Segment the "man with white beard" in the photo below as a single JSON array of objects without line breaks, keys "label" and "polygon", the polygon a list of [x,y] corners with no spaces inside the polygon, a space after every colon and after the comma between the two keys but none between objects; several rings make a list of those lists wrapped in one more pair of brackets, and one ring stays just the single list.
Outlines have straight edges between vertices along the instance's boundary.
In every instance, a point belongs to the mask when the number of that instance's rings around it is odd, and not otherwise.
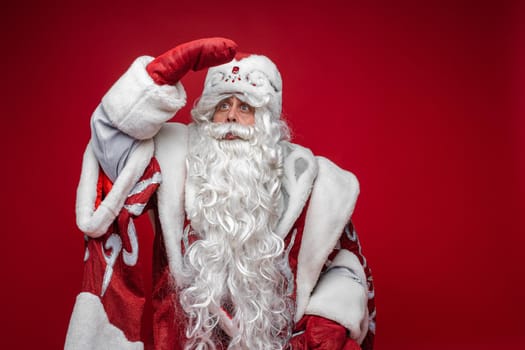
[{"label": "man with white beard", "polygon": [[[77,195],[77,224],[86,235],[85,271],[82,291],[77,298],[66,340],[66,349],[110,348],[115,349],[318,349],[372,349],[375,330],[375,309],[372,277],[350,219],[358,193],[358,183],[354,176],[322,157],[314,157],[309,150],[289,142],[288,128],[281,118],[282,80],[276,66],[265,56],[236,54],[237,45],[228,39],[210,38],[183,44],[154,59],[140,57],[105,95],[92,117],[92,137],[84,156],[82,174]],[[147,298],[142,283],[138,238],[132,219],[146,211],[152,213],[155,230],[153,265],[153,296]],[[204,90],[192,111],[193,124],[164,123],[186,103],[186,97],[180,79],[190,69],[208,69]],[[145,299],[152,299],[153,317],[148,323],[143,314]],[[149,322],[153,340],[146,334]]]}]

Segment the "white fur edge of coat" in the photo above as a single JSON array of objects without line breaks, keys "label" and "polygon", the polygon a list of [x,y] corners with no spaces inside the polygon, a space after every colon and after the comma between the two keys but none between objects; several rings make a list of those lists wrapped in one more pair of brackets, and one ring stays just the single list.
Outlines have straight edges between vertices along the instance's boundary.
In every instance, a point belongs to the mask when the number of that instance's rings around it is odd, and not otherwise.
[{"label": "white fur edge of coat", "polygon": [[178,123],[165,123],[155,138],[155,156],[160,165],[163,182],[158,188],[157,195],[159,219],[162,231],[170,271],[177,284],[181,285],[180,275],[181,277],[182,259],[181,244],[184,227],[185,215],[184,207],[186,172],[186,157],[188,150],[188,129],[186,125]]},{"label": "white fur edge of coat", "polygon": [[112,349],[133,350],[141,350],[145,348],[141,341],[134,342],[129,341],[121,330],[109,322],[109,320],[99,297],[93,294],[86,292],[82,292],[77,296],[67,332],[64,349],[69,350]]},{"label": "white fur edge of coat", "polygon": [[105,233],[120,211],[128,195],[143,174],[153,155],[154,149],[153,140],[146,140],[140,142],[130,157],[126,165],[115,182],[110,192],[95,210],[95,205],[97,194],[97,186],[99,174],[99,165],[89,143],[84,154],[81,175],[77,190],[76,205],[76,219],[78,228],[88,236],[94,238],[99,237]]},{"label": "white fur edge of coat", "polygon": [[[298,145],[286,142],[288,151],[285,154],[285,158],[283,164],[284,175],[282,179],[282,186],[287,192],[289,197],[287,207],[283,213],[275,229],[275,233],[284,239],[291,230],[293,225],[302,212],[307,201],[310,196],[312,189],[312,185],[318,174],[318,164],[316,159],[312,152],[308,149]],[[298,175],[296,166],[298,162],[303,162],[303,171]]]},{"label": "white fur edge of coat", "polygon": [[354,210],[359,192],[359,184],[357,178],[351,173],[340,168],[329,160],[323,157],[317,157],[319,171],[314,183],[306,216],[301,246],[298,257],[297,277],[297,306],[295,318],[296,323],[303,316],[311,294],[317,282],[323,267],[330,254],[336,246],[343,231]]},{"label": "white fur edge of coat", "polygon": [[172,118],[175,113],[186,104],[186,95],[183,85],[179,82],[175,85],[159,85],[154,82],[145,69],[148,63],[152,61],[154,57],[142,56],[135,60],[127,71],[119,78],[102,99],[102,106],[115,127],[134,138],[142,140],[151,138],[158,132],[164,122]]},{"label": "white fur edge of coat", "polygon": [[305,314],[325,317],[337,322],[349,330],[351,338],[361,343],[365,336],[368,330],[368,311],[367,307],[368,297],[368,291],[365,272],[356,255],[349,251],[342,249],[333,260],[329,267],[346,267],[355,273],[361,282],[358,282],[350,276],[348,272],[342,272],[335,269],[331,270],[321,276],[306,308]]}]

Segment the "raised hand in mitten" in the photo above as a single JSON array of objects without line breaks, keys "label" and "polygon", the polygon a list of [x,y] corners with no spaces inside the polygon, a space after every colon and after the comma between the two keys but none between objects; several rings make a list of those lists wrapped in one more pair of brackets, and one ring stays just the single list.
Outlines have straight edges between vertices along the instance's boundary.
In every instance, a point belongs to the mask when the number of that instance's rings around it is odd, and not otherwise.
[{"label": "raised hand in mitten", "polygon": [[237,44],[230,39],[215,37],[217,38],[205,38],[181,44],[159,56],[149,63],[146,67],[147,72],[157,84],[162,85],[166,84],[173,85],[177,83],[190,69],[195,71],[229,62],[234,58],[237,48]]}]

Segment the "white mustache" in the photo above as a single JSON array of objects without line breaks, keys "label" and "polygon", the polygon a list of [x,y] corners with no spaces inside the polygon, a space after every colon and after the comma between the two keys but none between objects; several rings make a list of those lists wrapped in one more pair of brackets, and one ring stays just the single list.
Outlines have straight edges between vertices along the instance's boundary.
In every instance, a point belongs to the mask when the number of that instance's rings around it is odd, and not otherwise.
[{"label": "white mustache", "polygon": [[255,133],[254,127],[250,126],[245,126],[234,123],[212,123],[207,125],[206,126],[206,130],[209,136],[217,140],[223,140],[240,139],[245,141],[249,141],[253,140]]}]

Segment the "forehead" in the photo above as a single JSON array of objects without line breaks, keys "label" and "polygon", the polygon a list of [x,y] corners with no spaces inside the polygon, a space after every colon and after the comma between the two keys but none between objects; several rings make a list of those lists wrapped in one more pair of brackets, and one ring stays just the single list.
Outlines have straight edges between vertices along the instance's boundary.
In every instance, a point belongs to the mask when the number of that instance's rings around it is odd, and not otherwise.
[{"label": "forehead", "polygon": [[219,103],[226,102],[232,102],[236,100],[238,100],[238,98],[236,98],[236,97],[232,95],[233,96],[229,96],[224,98],[219,101]]},{"label": "forehead", "polygon": [[226,102],[233,104],[235,102],[242,104],[250,105],[246,102],[245,102],[234,95],[231,95],[224,98],[219,101],[219,104]]}]

